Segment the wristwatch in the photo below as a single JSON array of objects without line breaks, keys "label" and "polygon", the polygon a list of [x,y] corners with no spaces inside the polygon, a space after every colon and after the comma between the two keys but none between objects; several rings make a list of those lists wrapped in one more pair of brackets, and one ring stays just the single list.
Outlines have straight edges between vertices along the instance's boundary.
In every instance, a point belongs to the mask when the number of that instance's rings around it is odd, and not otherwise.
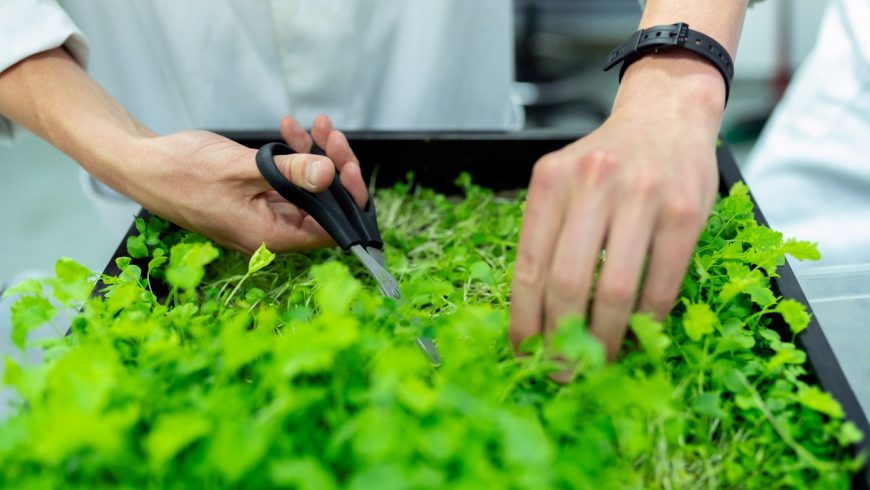
[{"label": "wristwatch", "polygon": [[726,106],[730,92],[730,88],[734,73],[733,61],[725,48],[714,39],[700,32],[691,30],[687,23],[677,23],[670,25],[660,25],[637,31],[623,44],[610,53],[607,64],[604,69],[606,72],[622,62],[619,78],[621,81],[626,70],[631,64],[647,54],[660,52],[676,48],[683,49],[696,53],[716,67],[724,79],[726,90]]}]

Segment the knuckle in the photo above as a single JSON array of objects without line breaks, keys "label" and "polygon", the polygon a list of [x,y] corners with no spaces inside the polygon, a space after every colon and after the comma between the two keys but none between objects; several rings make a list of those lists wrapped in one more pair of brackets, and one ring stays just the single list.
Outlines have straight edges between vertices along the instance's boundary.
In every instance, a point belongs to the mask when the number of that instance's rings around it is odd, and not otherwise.
[{"label": "knuckle", "polygon": [[538,258],[527,252],[523,251],[518,253],[513,277],[514,285],[521,288],[533,290],[539,289],[542,283],[543,277],[541,264]]},{"label": "knuckle", "polygon": [[657,195],[661,189],[661,178],[655,172],[645,171],[636,176],[629,185],[629,192],[636,197],[645,198]]},{"label": "knuckle", "polygon": [[274,158],[274,162],[279,171],[287,178],[293,182],[296,184],[301,173],[301,163],[298,157],[298,154],[290,154],[292,155],[278,156]]},{"label": "knuckle", "polygon": [[631,302],[635,293],[633,285],[628,280],[622,279],[612,279],[599,284],[596,292],[597,300],[610,305],[621,305]]},{"label": "knuckle", "polygon": [[675,196],[666,201],[664,207],[664,212],[667,220],[672,223],[680,225],[693,225],[701,219],[702,212],[701,207],[696,201],[685,196]]},{"label": "knuckle", "polygon": [[532,172],[532,176],[530,186],[536,188],[546,191],[555,187],[563,177],[560,173],[560,169],[562,160],[558,155],[551,153],[539,159],[534,166]]},{"label": "knuckle", "polygon": [[617,168],[617,160],[611,153],[605,150],[595,150],[583,155],[580,159],[578,163],[574,168],[578,174],[576,177],[582,181],[587,182],[593,185],[600,185],[609,181],[615,176]]},{"label": "knuckle", "polygon": [[566,268],[555,268],[550,274],[548,289],[548,295],[558,300],[570,300],[575,301],[580,298],[588,287],[588,282],[582,276],[571,271]]}]

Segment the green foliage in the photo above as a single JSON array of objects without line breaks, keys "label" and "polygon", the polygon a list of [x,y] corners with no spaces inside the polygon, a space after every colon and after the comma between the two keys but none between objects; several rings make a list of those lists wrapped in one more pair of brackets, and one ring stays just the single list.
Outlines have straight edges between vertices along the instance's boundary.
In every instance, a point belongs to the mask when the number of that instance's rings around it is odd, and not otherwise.
[{"label": "green foliage", "polygon": [[273,252],[269,251],[264,244],[262,244],[254,253],[249,261],[248,270],[248,274],[256,273],[273,262],[276,256]]},{"label": "green foliage", "polygon": [[211,243],[206,242],[202,243],[183,243],[173,246],[170,252],[169,264],[166,271],[166,280],[172,286],[187,290],[191,290],[198,286],[205,274],[205,266],[218,257],[219,252]]},{"label": "green foliage", "polygon": [[718,321],[717,317],[706,303],[688,304],[683,318],[683,324],[685,332],[689,338],[695,341],[699,341],[704,336],[714,332],[714,327]]},{"label": "green foliage", "polygon": [[11,309],[11,316],[12,338],[14,344],[20,348],[24,348],[27,335],[33,329],[47,322],[54,317],[56,311],[53,305],[44,298],[40,296],[25,296],[16,302]]},{"label": "green foliage", "polygon": [[[640,314],[631,318],[628,345],[616,363],[606,364],[604,350],[577,316],[565,318],[552,336],[527,339],[517,357],[507,339],[510,281],[522,208],[521,200],[500,199],[464,179],[458,181],[466,196],[458,200],[404,184],[376,195],[389,268],[399,280],[405,301],[398,303],[380,296],[373,281],[351,255],[332,250],[277,256],[262,247],[251,258],[222,249],[191,233],[170,229],[159,219],[137,220],[129,258],[118,259],[119,275],[104,278],[103,297],[86,298],[91,276],[64,259],[48,283],[28,282],[13,291],[22,296],[13,308],[13,334],[17,345],[26,346],[26,333],[55,316],[44,290],[79,310],[72,322],[73,335],[41,344],[46,353],[43,364],[23,368],[7,358],[4,382],[17,390],[21,399],[13,415],[0,424],[0,486],[7,488],[386,488],[844,488],[863,461],[852,457],[848,446],[863,437],[832,397],[808,382],[804,354],[791,340],[810,320],[801,304],[777,297],[769,283],[787,253],[799,259],[816,257],[812,244],[792,241],[755,223],[746,186],[739,185],[717,203],[702,234],[675,308],[662,323]],[[421,334],[434,336],[444,361],[433,368],[413,342]],[[569,382],[556,383],[567,371]]]}]

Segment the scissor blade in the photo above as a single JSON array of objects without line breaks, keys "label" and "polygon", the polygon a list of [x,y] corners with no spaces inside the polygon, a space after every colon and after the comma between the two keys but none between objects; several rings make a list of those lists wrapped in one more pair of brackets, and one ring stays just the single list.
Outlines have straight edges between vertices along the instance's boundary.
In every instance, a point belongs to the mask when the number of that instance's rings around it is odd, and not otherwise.
[{"label": "scissor blade", "polygon": [[[362,246],[357,244],[352,246],[351,249],[364,266],[377,281],[383,294],[399,301],[401,297],[399,290],[398,285],[394,277],[380,264],[376,258],[372,255]],[[381,255],[381,261],[384,259]]]},{"label": "scissor blade", "polygon": [[416,339],[417,345],[428,359],[430,363],[433,367],[437,367],[441,366],[441,357],[432,338],[421,336]]},{"label": "scissor blade", "polygon": [[[363,247],[359,245],[354,245],[350,248],[370,273],[377,280],[383,294],[396,300],[400,300],[401,296],[399,290],[398,285],[394,277],[385,269],[383,254],[381,250],[373,247]],[[417,338],[416,343],[433,366],[437,367],[441,365],[441,358],[436,346],[431,338],[422,336]]]},{"label": "scissor blade", "polygon": [[365,247],[365,249],[375,260],[382,268],[386,269],[385,261],[383,253],[381,249],[371,246]]}]

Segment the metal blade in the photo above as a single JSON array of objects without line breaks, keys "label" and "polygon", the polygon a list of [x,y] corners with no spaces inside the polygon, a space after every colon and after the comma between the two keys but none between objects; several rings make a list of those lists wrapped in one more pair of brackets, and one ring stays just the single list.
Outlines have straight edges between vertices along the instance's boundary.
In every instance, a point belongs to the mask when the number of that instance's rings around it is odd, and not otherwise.
[{"label": "metal blade", "polygon": [[417,338],[416,342],[417,346],[421,349],[431,363],[433,367],[439,367],[441,364],[441,358],[433,339],[422,336]]},{"label": "metal blade", "polygon": [[[376,258],[372,255],[362,246],[357,244],[350,248],[378,283],[384,295],[397,300],[401,299],[398,285],[394,277],[380,264]],[[383,261],[382,255],[379,260]]]},{"label": "metal blade", "polygon": [[365,247],[365,249],[375,260],[380,266],[386,269],[385,261],[383,253],[381,249],[374,247]]},{"label": "metal blade", "polygon": [[[396,280],[385,268],[385,264],[383,254],[381,250],[373,247],[363,247],[360,245],[354,245],[350,248],[370,273],[377,281],[383,294],[396,300],[401,300],[401,295]],[[421,350],[433,366],[437,367],[441,365],[441,358],[433,339],[422,336],[417,338],[416,343]]]}]

